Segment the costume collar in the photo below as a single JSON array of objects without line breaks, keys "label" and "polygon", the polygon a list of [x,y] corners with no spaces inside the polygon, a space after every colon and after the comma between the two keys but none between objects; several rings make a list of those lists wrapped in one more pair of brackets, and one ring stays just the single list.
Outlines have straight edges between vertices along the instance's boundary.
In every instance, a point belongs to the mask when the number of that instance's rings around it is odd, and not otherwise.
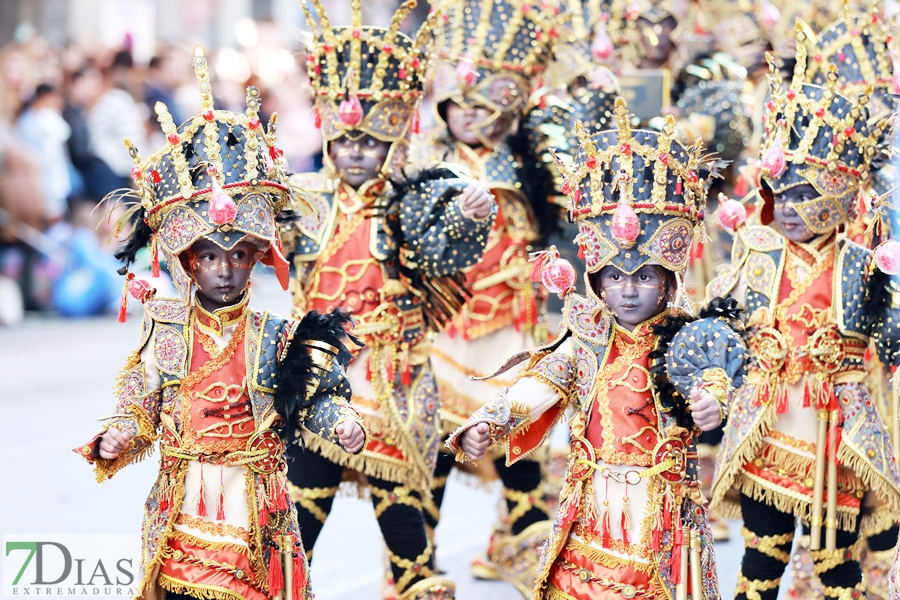
[{"label": "costume collar", "polygon": [[788,252],[796,256],[808,264],[813,265],[818,263],[829,256],[832,248],[836,239],[836,232],[832,231],[831,233],[818,236],[807,242],[794,242],[786,239],[787,243],[786,245]]},{"label": "costume collar", "polygon": [[629,330],[621,326],[613,319],[614,325],[614,330],[617,335],[627,342],[633,343],[644,337],[655,334],[651,326],[661,324],[670,313],[670,309],[667,308],[659,314],[637,325],[633,330]]},{"label": "costume collar", "polygon": [[364,183],[356,190],[342,181],[340,183],[338,187],[336,196],[338,204],[342,212],[346,214],[352,214],[367,206],[371,206],[379,195],[386,189],[387,182],[384,178],[375,178]]},{"label": "costume collar", "polygon": [[240,321],[247,311],[250,296],[249,291],[245,291],[243,298],[239,303],[228,307],[224,307],[212,312],[205,310],[195,296],[194,307],[195,321],[197,325],[202,331],[221,337],[224,335],[224,328],[234,325]]}]

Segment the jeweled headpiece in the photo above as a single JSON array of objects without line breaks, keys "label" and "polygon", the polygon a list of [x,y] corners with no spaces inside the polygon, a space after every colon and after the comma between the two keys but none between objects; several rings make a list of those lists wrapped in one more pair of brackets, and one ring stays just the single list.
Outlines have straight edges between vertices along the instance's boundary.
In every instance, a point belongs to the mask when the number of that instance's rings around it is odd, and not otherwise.
[{"label": "jeweled headpiece", "polygon": [[145,159],[128,139],[124,141],[135,164],[132,174],[140,201],[119,220],[121,224],[137,212],[137,223],[129,240],[117,255],[127,263],[133,262],[136,251],[150,243],[154,275],[158,272],[158,252],[162,251],[176,287],[184,298],[190,298],[191,280],[178,257],[200,239],[206,237],[227,251],[249,236],[269,246],[262,261],[275,267],[280,282],[287,290],[289,266],[281,253],[275,218],[291,201],[285,164],[275,138],[276,115],[263,127],[258,116],[261,92],[255,87],[247,87],[247,112],[241,113],[215,109],[204,50],[198,46],[194,50],[193,63],[200,93],[201,113],[176,126],[166,106],[160,102],[155,107],[167,144]]},{"label": "jeweled headpiece", "polygon": [[563,191],[569,198],[569,219],[579,224],[580,232],[576,239],[585,258],[587,273],[596,273],[608,264],[630,274],[647,264],[658,264],[671,271],[681,273],[686,269],[693,250],[697,250],[705,234],[702,226],[707,189],[701,170],[708,167],[699,144],[686,148],[676,138],[674,117],[667,115],[663,131],[632,130],[625,100],[620,97],[615,102],[616,129],[590,134],[577,122],[576,129],[580,145],[572,165],[560,161],[559,168],[564,180]]},{"label": "jeweled headpiece", "polygon": [[388,28],[363,26],[361,0],[351,0],[351,26],[332,27],[320,0],[301,0],[301,5],[314,32],[307,50],[307,63],[309,78],[315,93],[315,121],[327,143],[343,136],[357,137],[366,134],[392,145],[381,171],[386,177],[401,170],[407,159],[410,134],[418,131],[420,100],[423,94],[423,76],[428,56],[424,47],[434,20],[431,16],[422,27],[414,40],[400,31],[401,23],[416,5],[416,0],[406,0],[396,11]]},{"label": "jeweled headpiece", "polygon": [[556,27],[558,9],[556,1],[519,0],[449,0],[440,4],[442,15],[434,27],[436,64],[432,77],[435,105],[451,100],[463,106],[478,104],[489,109],[494,113],[482,126],[486,127],[505,114],[518,114],[523,110],[532,89],[532,78],[543,74],[550,59],[551,45],[558,34]]},{"label": "jeweled headpiece", "polygon": [[842,17],[825,28],[815,39],[807,40],[809,58],[805,75],[806,81],[823,86],[827,80],[828,69],[832,64],[837,68],[838,90],[847,97],[854,97],[866,92],[871,85],[868,108],[870,116],[877,119],[887,117],[897,111],[896,101],[887,95],[900,93],[900,78],[895,78],[895,70],[900,70],[895,43],[884,20],[876,10],[867,12],[853,13],[846,11]]},{"label": "jeweled headpiece", "polygon": [[869,178],[869,164],[876,151],[877,142],[885,123],[870,125],[867,106],[869,89],[853,100],[838,93],[838,78],[835,68],[827,69],[825,87],[805,83],[806,61],[806,28],[798,23],[797,62],[791,84],[786,90],[774,62],[770,56],[770,96],[764,117],[765,132],[760,150],[761,156],[760,194],[763,199],[760,221],[766,225],[773,220],[773,196],[799,185],[809,184],[821,195],[817,198],[796,204],[795,208],[809,228],[821,235],[859,216],[857,195]]}]

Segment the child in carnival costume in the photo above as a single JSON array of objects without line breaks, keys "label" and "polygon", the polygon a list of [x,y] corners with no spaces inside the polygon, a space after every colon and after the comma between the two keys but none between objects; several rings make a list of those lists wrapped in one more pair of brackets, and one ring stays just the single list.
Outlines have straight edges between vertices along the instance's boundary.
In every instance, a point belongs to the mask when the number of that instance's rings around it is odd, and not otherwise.
[{"label": "child in carnival costume", "polygon": [[[534,79],[543,73],[549,60],[557,16],[554,2],[534,2],[530,0],[455,0],[441,4],[443,15],[435,27],[436,64],[431,73],[438,130],[414,148],[414,157],[423,163],[446,160],[462,165],[495,195],[499,209],[481,262],[466,272],[466,283],[473,294],[447,331],[437,335],[432,352],[442,403],[441,415],[445,434],[460,425],[504,383],[472,381],[471,376],[484,376],[499,366],[502,358],[533,346],[544,324],[538,323],[543,299],[529,277],[528,252],[542,247],[561,219],[562,209],[550,201],[554,191],[553,175],[534,153],[518,124],[525,114]],[[486,560],[479,559],[472,568],[477,577],[507,580],[527,595],[537,567],[537,551],[551,529],[538,456],[507,469],[499,453],[494,464],[502,482],[508,520],[490,539]],[[445,452],[439,456],[433,491],[434,501],[426,506],[429,527],[437,527],[447,479],[454,465],[453,457]],[[490,469],[476,473],[481,478],[496,477]]]},{"label": "child in carnival costume", "polygon": [[750,347],[752,361],[745,387],[740,390],[731,410],[713,484],[712,506],[726,515],[744,518],[745,549],[736,597],[752,599],[775,598],[791,548],[797,516],[809,534],[813,565],[828,598],[856,598],[866,591],[859,567],[859,535],[884,512],[895,516],[900,508],[900,480],[887,431],[866,386],[865,353],[871,339],[882,362],[897,365],[898,333],[894,278],[877,269],[874,253],[840,235],[841,229],[857,218],[863,192],[870,181],[870,165],[885,123],[869,120],[867,90],[857,97],[840,95],[836,70],[824,65],[825,86],[806,83],[808,28],[800,22],[797,29],[797,57],[793,79],[786,90],[774,65],[770,62],[770,95],[764,122],[766,133],[761,151],[760,225],[743,224],[744,210],[731,201],[720,210],[721,223],[737,228],[730,266],[707,286],[708,297],[733,292],[745,308],[754,333]]},{"label": "child in carnival costume", "polygon": [[689,590],[693,598],[719,598],[711,534],[698,481],[696,443],[699,432],[718,426],[735,386],[741,385],[744,351],[734,300],[716,299],[695,319],[687,313],[683,276],[702,228],[707,183],[700,172],[707,167],[698,144],[687,149],[675,139],[674,119],[670,116],[661,132],[632,130],[625,102],[621,97],[615,103],[616,129],[590,134],[577,125],[581,146],[573,165],[560,165],[570,203],[569,216],[581,226],[579,241],[586,259],[586,296],[569,293],[576,274],[548,253],[538,258],[541,279],[566,297],[561,333],[555,342],[511,358],[507,365],[526,362],[518,382],[475,413],[449,438],[450,449],[478,460],[488,447],[507,437],[507,460],[512,463],[535,451],[568,408],[575,411],[569,422],[572,440],[567,475],[548,548],[544,551],[533,598],[558,600],[632,597],[683,598]]},{"label": "child in carnival costume", "polygon": [[193,61],[200,90],[202,112],[177,128],[163,103],[155,106],[168,143],[145,160],[127,140],[140,200],[122,220],[138,215],[131,237],[116,256],[129,264],[149,242],[156,272],[161,250],[181,298],[156,298],[148,283],[127,273],[126,292],[145,302],[139,349],[131,354],[119,378],[117,406],[99,434],[74,450],[94,465],[98,481],[109,479],[122,468],[150,455],[158,439],[161,454],[159,475],[145,506],[138,598],[208,598],[245,600],[275,597],[305,600],[313,598],[294,508],[289,499],[280,431],[293,432],[300,423],[349,452],[359,452],[366,441],[360,418],[349,405],[349,392],[342,368],[350,356],[343,344],[349,316],[312,313],[297,321],[249,309],[249,274],[258,259],[273,266],[286,289],[288,269],[277,235],[276,216],[291,202],[287,178],[275,139],[274,118],[265,131],[258,117],[260,92],[248,87],[246,114],[214,109],[204,50],[196,48]]},{"label": "child in carnival costume", "polygon": [[[868,107],[871,122],[891,118],[897,111],[896,97],[890,95],[898,92],[895,64],[898,49],[890,34],[887,19],[875,8],[855,13],[846,4],[840,18],[816,35],[810,30],[806,30],[808,54],[815,59],[807,61],[805,78],[813,84],[825,85],[829,65],[833,63],[837,69],[837,82],[840,93],[848,97],[858,96],[871,86]],[[897,516],[883,510],[875,511],[876,519],[868,519],[863,523],[860,560],[864,583],[869,594],[887,598],[887,573],[894,555],[898,535]],[[886,423],[896,423],[898,418],[891,405],[890,371],[878,360],[870,342],[867,364],[869,391]],[[879,143],[879,150],[871,161],[871,195],[890,194],[897,182],[896,171],[891,161],[890,131],[886,128]],[[791,579],[791,590],[801,594],[821,593],[807,553],[794,552],[794,575]],[[854,241],[864,242],[865,233],[877,211],[865,211],[847,227],[847,237]],[[801,548],[809,542],[805,536],[801,541]],[[803,584],[815,586],[808,590],[802,589]],[[891,211],[887,216],[894,220],[896,215]],[[807,567],[798,573],[801,564]],[[891,430],[893,444],[897,442]]]},{"label": "child in carnival costume", "polygon": [[454,317],[464,301],[460,271],[479,261],[495,211],[487,188],[458,176],[447,164],[404,180],[410,134],[417,126],[429,32],[436,14],[428,19],[414,41],[398,30],[415,2],[403,3],[388,28],[362,27],[360,3],[353,1],[351,26],[332,27],[323,6],[316,0],[306,6],[308,23],[316,29],[308,51],[308,71],[316,97],[316,115],[326,142],[325,169],[319,173],[295,175],[291,182],[312,193],[319,214],[283,231],[285,246],[293,256],[298,275],[293,284],[295,311],[326,310],[341,306],[350,309],[358,323],[355,331],[367,345],[351,364],[347,374],[353,388],[353,404],[362,414],[371,438],[361,455],[348,456],[334,443],[311,437],[307,447],[293,452],[289,475],[306,546],[311,551],[329,513],[346,467],[365,475],[388,550],[395,588],[400,598],[450,598],[454,593],[452,582],[435,576],[433,553],[422,514],[422,501],[429,493],[440,438],[438,415],[440,404],[429,360],[430,334]]}]

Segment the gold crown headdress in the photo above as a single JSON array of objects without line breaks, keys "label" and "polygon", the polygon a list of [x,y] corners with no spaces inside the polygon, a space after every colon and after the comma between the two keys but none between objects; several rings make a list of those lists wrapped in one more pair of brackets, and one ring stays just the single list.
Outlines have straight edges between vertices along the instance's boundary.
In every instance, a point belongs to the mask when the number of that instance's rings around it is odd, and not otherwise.
[{"label": "gold crown headdress", "polygon": [[556,27],[559,10],[556,0],[446,0],[439,5],[443,14],[434,27],[436,66],[432,76],[436,107],[449,99],[463,106],[476,104],[489,109],[493,114],[482,126],[488,126],[503,114],[517,114],[524,109],[532,88],[532,79],[545,71],[551,52],[551,46],[558,34]]},{"label": "gold crown headdress", "polygon": [[885,127],[884,123],[868,124],[869,86],[855,100],[839,94],[837,70],[832,65],[827,69],[825,86],[807,83],[807,43],[811,34],[807,25],[797,21],[797,60],[791,83],[786,90],[771,54],[769,80],[770,94],[764,118],[765,134],[761,148],[761,195],[763,199],[761,218],[763,224],[771,223],[774,195],[799,185],[810,184],[821,196],[796,205],[796,209],[810,229],[821,234],[857,217],[857,194],[869,178],[870,162],[876,151],[877,141]]},{"label": "gold crown headdress", "polygon": [[409,135],[418,131],[420,100],[423,94],[423,76],[428,60],[427,44],[437,14],[432,12],[413,40],[400,31],[401,23],[416,5],[416,0],[407,0],[397,9],[388,28],[363,26],[361,0],[351,0],[351,26],[332,26],[321,0],[300,0],[313,34],[308,46],[307,63],[309,78],[315,93],[315,119],[327,143],[345,135],[367,134],[392,145],[382,170],[383,175],[399,172],[407,160]]},{"label": "gold crown headdress", "polygon": [[[138,218],[129,239],[117,255],[128,265],[134,261],[136,252],[150,244],[154,276],[159,274],[158,252],[162,251],[177,289],[184,298],[189,298],[192,283],[178,256],[201,238],[207,238],[227,250],[248,237],[265,242],[269,247],[262,261],[274,266],[280,282],[287,290],[288,266],[281,252],[275,218],[292,200],[282,151],[276,146],[275,129],[277,115],[273,114],[266,129],[257,115],[260,109],[260,91],[254,87],[247,87],[247,109],[243,114],[214,108],[205,51],[199,46],[194,50],[193,63],[200,94],[201,112],[177,127],[164,103],[156,103],[155,110],[167,141],[164,147],[144,159],[129,139],[124,142],[135,165],[132,174],[140,200],[118,220],[117,231],[137,212]],[[312,210],[307,204],[296,208]]]}]

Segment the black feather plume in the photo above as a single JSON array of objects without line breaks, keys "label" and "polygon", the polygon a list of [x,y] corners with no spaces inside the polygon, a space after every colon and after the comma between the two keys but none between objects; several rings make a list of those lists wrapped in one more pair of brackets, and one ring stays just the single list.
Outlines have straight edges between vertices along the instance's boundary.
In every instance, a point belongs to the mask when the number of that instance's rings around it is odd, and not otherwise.
[{"label": "black feather plume", "polygon": [[137,253],[142,249],[149,245],[153,232],[144,219],[139,216],[135,221],[130,235],[120,247],[114,255],[116,259],[125,263],[126,267],[134,263]]},{"label": "black feather plume", "polygon": [[563,217],[563,208],[552,201],[556,188],[552,172],[534,151],[528,140],[527,131],[524,127],[519,127],[518,131],[507,138],[506,142],[516,158],[519,164],[517,169],[522,186],[522,191],[530,203],[539,228],[540,239],[535,244],[542,248],[550,244],[549,240],[553,235],[561,233],[561,224]]},{"label": "black feather plume", "polygon": [[687,400],[677,390],[668,377],[666,361],[666,355],[669,345],[674,337],[685,325],[693,320],[688,317],[671,315],[660,324],[652,326],[652,330],[657,337],[657,346],[649,355],[651,362],[650,372],[652,376],[657,394],[663,404],[670,406],[670,413],[674,418],[677,424],[690,430],[695,426],[689,411]]}]

